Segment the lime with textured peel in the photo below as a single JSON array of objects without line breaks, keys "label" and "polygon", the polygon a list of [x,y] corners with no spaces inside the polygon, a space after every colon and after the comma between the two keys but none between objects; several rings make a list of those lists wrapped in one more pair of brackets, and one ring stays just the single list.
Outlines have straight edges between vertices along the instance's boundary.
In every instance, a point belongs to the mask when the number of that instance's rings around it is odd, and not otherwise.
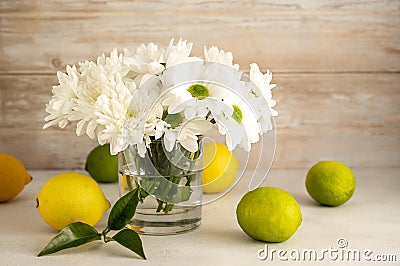
[{"label": "lime with textured peel", "polygon": [[330,206],[338,206],[343,204],[351,198],[356,188],[356,180],[352,171],[349,167],[342,163],[334,161],[321,161],[312,166],[308,172],[306,178],[306,183],[305,181],[306,188],[309,194],[314,200],[323,205]]},{"label": "lime with textured peel", "polygon": [[0,202],[5,202],[10,200],[18,195],[23,189],[25,185],[29,183],[33,178],[29,175],[22,162],[16,158],[10,155],[6,154],[0,154]]},{"label": "lime with textured peel", "polygon": [[85,169],[97,182],[110,183],[117,182],[118,178],[118,156],[110,154],[110,144],[106,144],[101,146],[98,146],[91,151],[87,157]]},{"label": "lime with textured peel", "polygon": [[66,172],[52,177],[42,187],[37,197],[37,209],[40,215],[45,222],[52,227],[59,230],[68,225],[75,222],[82,222],[94,226],[101,219],[103,215],[110,206],[110,202],[105,197],[97,182],[87,175],[73,172]]},{"label": "lime with textured peel", "polygon": [[203,162],[205,167],[203,170],[203,193],[216,193],[221,192],[225,190],[231,186],[235,180],[238,168],[240,163],[238,159],[234,155],[224,144],[213,142],[208,142],[204,144],[204,157]]},{"label": "lime with textured peel", "polygon": [[240,201],[237,207],[236,212],[238,223],[245,233],[254,239],[267,242],[282,242],[287,240],[296,232],[302,221],[302,214],[298,204],[292,195],[285,191],[278,188],[270,187],[260,187],[245,194]]}]

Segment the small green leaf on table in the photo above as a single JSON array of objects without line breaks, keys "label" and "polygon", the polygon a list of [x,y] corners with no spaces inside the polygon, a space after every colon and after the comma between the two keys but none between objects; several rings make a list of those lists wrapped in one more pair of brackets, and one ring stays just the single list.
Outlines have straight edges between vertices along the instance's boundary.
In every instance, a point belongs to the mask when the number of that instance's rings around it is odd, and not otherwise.
[{"label": "small green leaf on table", "polygon": [[37,256],[42,256],[54,253],[64,249],[75,247],[97,240],[101,240],[101,234],[97,232],[97,230],[91,226],[87,224],[80,222],[76,222],[70,224],[62,229],[42,250]]},{"label": "small green leaf on table", "polygon": [[146,259],[143,249],[142,244],[142,242],[138,234],[134,231],[130,229],[124,229],[120,231],[115,235],[111,238],[123,246],[129,249],[144,259]]}]

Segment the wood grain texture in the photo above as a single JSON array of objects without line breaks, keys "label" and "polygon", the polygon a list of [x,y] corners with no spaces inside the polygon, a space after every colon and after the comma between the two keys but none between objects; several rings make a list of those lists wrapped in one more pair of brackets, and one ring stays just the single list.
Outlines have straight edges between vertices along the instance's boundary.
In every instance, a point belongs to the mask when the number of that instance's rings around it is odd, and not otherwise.
[{"label": "wood grain texture", "polygon": [[[272,167],[277,168],[307,168],[320,160],[337,160],[345,163],[352,167],[370,167],[374,168],[387,167],[398,167],[400,163],[400,131],[398,127],[392,128],[384,128],[335,127],[327,128],[304,126],[300,129],[290,128],[278,129],[275,158]],[[61,131],[43,131],[13,130],[1,128],[0,133],[0,152],[10,154],[20,158],[29,169],[67,169],[84,168],[86,157],[92,148],[96,146],[96,142],[84,137],[77,137],[72,129]],[[252,169],[256,167],[258,161],[250,159],[248,168]],[[266,169],[269,165],[265,162],[260,162],[259,169]],[[253,147],[255,154],[259,154],[260,144]]]},{"label": "wood grain texture", "polygon": [[83,169],[85,165],[86,157],[92,148],[96,147],[96,143],[84,137],[77,137],[72,129],[58,132],[50,131],[44,131],[12,130],[0,128],[0,149],[1,153],[6,153],[15,156],[21,160],[28,169]]},{"label": "wood grain texture", "polygon": [[[329,127],[400,127],[400,74],[333,74],[277,74],[273,76],[273,82],[279,85],[273,90],[273,94],[278,103],[275,109],[279,111],[279,115],[276,119],[277,128],[300,128],[304,126]],[[2,121],[0,128],[22,128],[28,130],[41,130],[46,112],[44,111],[46,103],[50,100],[52,87],[58,83],[56,75],[0,75],[1,91],[1,107]],[[59,131],[55,126],[49,129]]]},{"label": "wood grain texture", "polygon": [[49,72],[64,69],[65,65],[88,59],[93,59],[103,52],[107,53],[114,48],[135,47],[140,43],[153,41],[166,46],[171,37],[187,39],[195,43],[194,53],[200,54],[204,45],[216,45],[233,52],[235,56],[235,61],[247,69],[250,62],[257,61],[264,69],[268,67],[277,72],[293,72],[400,71],[400,26],[400,1],[303,1],[299,3],[292,1],[223,1],[68,1],[23,1],[1,0],[0,29],[1,48],[0,55],[0,71],[4,73]]},{"label": "wood grain texture", "polygon": [[63,0],[2,0],[0,6],[4,12],[11,13],[25,12],[30,13],[65,12],[128,12],[133,13],[154,12],[158,11],[159,14],[169,14],[174,11],[175,12],[186,13],[192,11],[218,11],[228,13],[234,11],[253,11],[256,9],[261,11],[282,12],[305,11],[310,10],[318,12],[350,12],[355,11],[379,13],[380,12],[393,12],[399,5],[398,1],[392,0],[372,0],[350,1],[346,0],[326,1],[318,1],[314,0],[302,1],[283,0],[279,1],[263,0],[240,1],[234,0],[173,0],[114,0],[110,1],[98,0],[71,0],[67,1]]},{"label": "wood grain texture", "polygon": [[[400,167],[400,1],[394,0],[329,1],[257,0],[246,1],[226,0],[159,0],[113,0],[0,0],[0,151],[16,155],[31,169],[55,168],[60,169],[83,168],[86,155],[97,144],[85,137],[76,137],[74,123],[63,130],[55,127],[42,131],[45,105],[51,97],[51,87],[57,83],[56,70],[65,71],[65,65],[93,59],[103,52],[108,53],[114,48],[133,48],[142,43],[155,42],[161,45],[167,45],[171,37],[188,39],[194,43],[193,53],[200,56],[204,45],[216,45],[233,53],[242,70],[248,70],[249,63],[256,62],[264,69],[269,68],[276,74],[273,81],[279,85],[274,92],[279,114],[275,121],[277,128],[277,146],[273,168],[305,168],[320,159],[340,160],[354,167]],[[261,148],[257,144],[254,148],[255,155]],[[256,160],[251,160],[250,167],[254,168]]]},{"label": "wood grain texture", "polygon": [[[307,167],[314,162],[323,159],[331,159],[343,161],[352,166],[373,167],[395,167],[400,165],[400,86],[400,74],[382,74],[378,75],[366,74],[282,74],[274,76],[274,81],[280,85],[273,91],[278,103],[276,107],[280,114],[275,120],[277,129],[277,144],[276,155],[273,167],[282,168],[298,168]],[[0,136],[0,151],[12,154],[22,159],[28,167],[33,169],[54,168],[83,168],[87,153],[97,144],[86,137],[76,137],[74,123],[63,130],[55,127],[42,131],[45,105],[51,97],[51,88],[57,81],[54,75],[1,75],[0,79],[2,86]],[[249,167],[254,168],[256,162],[252,160]],[[261,148],[255,146],[255,152]]]},{"label": "wood grain texture", "polygon": [[33,130],[40,131],[43,126],[44,117],[46,116],[45,108],[52,95],[52,86],[58,83],[56,75],[1,75],[0,80],[1,87],[0,91],[3,95],[1,98],[1,119],[0,128],[2,129],[6,128],[14,130]]}]

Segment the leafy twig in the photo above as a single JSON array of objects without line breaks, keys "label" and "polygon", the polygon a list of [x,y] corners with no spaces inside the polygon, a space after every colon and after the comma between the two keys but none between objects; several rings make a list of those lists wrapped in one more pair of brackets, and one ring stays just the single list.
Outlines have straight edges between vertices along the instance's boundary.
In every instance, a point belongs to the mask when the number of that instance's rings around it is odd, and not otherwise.
[{"label": "leafy twig", "polygon": [[[90,242],[103,239],[105,243],[112,241],[115,241],[125,247],[132,251],[144,259],[146,259],[143,249],[141,240],[138,234],[134,231],[125,227],[134,216],[139,199],[139,189],[134,189],[119,199],[112,208],[109,215],[107,227],[100,233],[93,227],[85,223],[79,222],[72,223],[63,228],[40,252],[37,256],[42,256],[51,254],[61,250],[80,246]],[[113,230],[120,230],[114,236],[110,237],[106,235]]]}]

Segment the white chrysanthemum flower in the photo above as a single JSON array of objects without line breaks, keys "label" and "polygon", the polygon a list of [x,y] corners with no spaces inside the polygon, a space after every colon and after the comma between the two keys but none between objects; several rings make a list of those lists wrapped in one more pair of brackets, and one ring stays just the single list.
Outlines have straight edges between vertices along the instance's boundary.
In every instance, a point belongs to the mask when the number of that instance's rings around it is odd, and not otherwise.
[{"label": "white chrysanthemum flower", "polygon": [[102,145],[106,143],[110,143],[110,150],[111,154],[115,154],[127,148],[127,145],[124,141],[123,135],[122,133],[126,118],[129,105],[132,99],[132,95],[129,88],[124,84],[121,77],[117,75],[117,81],[111,81],[109,90],[105,93],[98,97],[95,108],[96,110],[95,115],[98,117],[96,122],[105,128],[99,133],[98,138],[99,144]]},{"label": "white chrysanthemum flower", "polygon": [[[216,123],[220,133],[226,135],[227,146],[231,151],[238,145],[242,146],[246,151],[250,150],[251,143],[257,142],[261,134],[273,128],[272,119],[277,113],[273,108],[276,103],[272,98],[271,90],[277,85],[271,84],[272,74],[268,71],[264,75],[256,64],[250,64],[250,79],[254,84],[249,83],[242,80],[238,65],[233,63],[233,54],[215,47],[204,48],[205,61],[218,64],[205,64],[201,58],[190,56],[193,44],[181,39],[175,45],[173,38],[165,50],[152,43],[140,46],[134,51],[126,50],[120,55],[115,48],[108,57],[103,53],[95,62],[87,61],[79,63],[79,68],[67,66],[67,74],[58,72],[59,85],[53,87],[53,95],[46,108],[45,128],[58,124],[62,129],[71,121],[77,121],[76,134],[96,138],[100,144],[111,143],[111,154],[115,154],[131,145],[136,145],[141,156],[146,153],[146,147],[154,139],[164,138],[170,151],[177,141],[189,151],[197,151],[198,135],[202,134],[211,126],[211,122]],[[184,84],[186,80],[213,81],[205,86],[197,83],[175,87],[175,85]],[[160,93],[165,89],[174,88],[159,101]],[[155,76],[159,78],[153,83],[149,79]],[[197,61],[201,62],[198,64],[182,64]],[[163,109],[167,111],[166,117]],[[144,89],[137,90],[140,86]],[[255,90],[254,85],[259,89]]]},{"label": "white chrysanthemum flower", "polygon": [[146,151],[146,147],[150,142],[150,136],[155,136],[161,124],[165,125],[166,123],[162,121],[162,109],[161,104],[157,103],[158,94],[153,91],[139,90],[134,95],[128,109],[127,116],[123,132],[123,136],[126,143],[125,145],[136,145],[140,156],[144,157]]},{"label": "white chrysanthemum flower", "polygon": [[223,112],[213,116],[214,120],[216,121],[217,127],[221,135],[226,135],[226,142],[229,150],[234,150],[237,144],[243,147],[246,151],[250,151],[251,144],[257,142],[261,133],[261,127],[258,121],[258,117],[247,100],[248,97],[256,97],[248,91],[240,91],[240,95],[238,92],[229,90],[219,92],[230,96],[228,97],[224,97],[220,104],[228,106],[232,109],[232,113],[228,114]]},{"label": "white chrysanthemum flower", "polygon": [[250,151],[251,143],[249,142],[245,127],[235,119],[231,116],[219,115],[214,117],[219,133],[226,136],[226,144],[229,151],[233,151],[237,145],[241,146],[246,152]]},{"label": "white chrysanthemum flower", "polygon": [[[102,55],[97,58],[97,66],[103,70],[107,77],[112,77],[116,78],[117,74],[118,75],[122,77],[125,77],[129,71],[129,67],[125,64],[123,55],[122,53],[118,54],[118,50],[114,49],[110,54],[109,58],[103,53]],[[81,72],[85,72],[84,66],[81,66]]]},{"label": "white chrysanthemum flower", "polygon": [[124,48],[124,62],[130,69],[133,73],[133,77],[138,87],[146,81],[152,76],[158,74],[165,69],[163,62],[164,49],[158,48],[158,46],[153,43],[149,43],[147,46],[143,44],[137,47],[136,51],[132,51]]},{"label": "white chrysanthemum flower", "polygon": [[209,85],[207,87],[201,84],[193,84],[187,88],[187,85],[177,87],[171,90],[168,94],[163,102],[163,106],[168,106],[168,113],[173,114],[183,112],[186,119],[191,119],[196,116],[206,117],[210,111],[212,116],[216,116],[223,112],[226,116],[231,116],[233,111],[232,107],[222,103],[220,98],[218,98],[220,94],[217,86]]},{"label": "white chrysanthemum flower", "polygon": [[233,64],[233,56],[231,52],[225,52],[223,49],[219,50],[218,47],[212,46],[211,47],[207,49],[208,48],[204,47],[204,55],[205,61],[214,62],[227,65],[232,67],[236,70],[239,70],[239,65],[237,64]]},{"label": "white chrysanthemum flower", "polygon": [[[70,121],[79,121],[77,124],[76,134],[79,136],[85,134],[93,139],[99,136],[104,129],[104,125],[97,122],[98,116],[96,115],[99,97],[106,94],[108,98],[112,96],[108,95],[114,91],[116,79],[122,81],[124,77],[128,72],[128,68],[124,65],[122,55],[119,56],[116,49],[111,52],[110,57],[107,57],[103,54],[97,58],[97,63],[90,61],[81,62],[79,70],[81,71],[80,80],[77,90],[77,105],[73,108],[74,112],[70,116]],[[131,94],[135,91],[135,87],[133,83],[128,80],[126,86]],[[104,140],[97,139],[99,143],[104,143]]]},{"label": "white chrysanthemum flower", "polygon": [[272,119],[272,109],[271,109],[263,96],[255,96],[253,93],[246,98],[246,101],[249,107],[251,107],[251,111],[252,111],[254,116],[255,116],[260,127],[261,128],[260,135],[272,129],[273,128]]},{"label": "white chrysanthemum flower", "polygon": [[141,44],[135,51],[124,49],[124,60],[131,70],[138,73],[150,73],[157,74],[157,68],[161,67],[163,68],[162,64],[161,66],[164,50],[163,49],[159,49],[157,45],[152,42],[146,45]]},{"label": "white chrysanthemum flower", "polygon": [[272,99],[272,94],[271,90],[276,87],[276,84],[272,84],[270,83],[272,79],[272,74],[269,70],[264,74],[260,71],[259,67],[256,63],[252,63],[250,66],[250,79],[257,87],[262,93],[268,104],[271,109],[271,113],[273,116],[277,116],[278,112],[272,108],[276,105],[276,101]]},{"label": "white chrysanthemum flower", "polygon": [[250,96],[245,99],[241,99],[232,104],[234,108],[234,112],[233,117],[235,121],[239,124],[243,125],[246,132],[246,136],[248,143],[255,143],[259,141],[259,137],[262,133],[262,127],[258,118],[257,113],[253,109],[252,104],[248,101]]},{"label": "white chrysanthemum flower", "polygon": [[180,39],[177,43],[178,44],[174,45],[174,39],[171,39],[171,40],[163,56],[163,62],[165,63],[165,67],[168,68],[175,65],[183,63],[199,61],[201,61],[201,59],[197,57],[191,57],[190,55],[193,45],[193,43],[189,43],[185,40]]},{"label": "white chrysanthemum flower", "polygon": [[149,137],[154,137],[155,139],[159,139],[163,134],[168,124],[166,121],[162,120],[163,112],[163,108],[160,102],[155,102],[150,111],[149,112],[146,122],[145,127],[145,139],[147,147],[149,146],[151,142],[151,138]]},{"label": "white chrysanthemum flower", "polygon": [[128,65],[131,70],[133,75],[132,77],[135,81],[138,87],[142,85],[153,76],[161,73],[162,71],[171,66],[183,63],[196,61],[200,61],[201,59],[197,57],[191,57],[190,55],[193,44],[181,39],[175,45],[172,38],[167,49],[161,49],[156,45],[150,42],[147,46],[143,44],[137,48],[135,53],[126,49],[124,50],[125,64]]},{"label": "white chrysanthemum flower", "polygon": [[[261,133],[261,127],[259,124],[258,117],[249,106],[244,98],[246,91],[239,93],[211,84],[206,87],[200,84],[194,84],[186,89],[187,86],[182,86],[172,89],[169,94],[163,102],[163,105],[168,106],[167,110],[169,114],[183,113],[186,119],[190,119],[197,116],[202,117],[214,118],[219,130],[220,134],[226,135],[226,142],[229,150],[233,150],[238,145],[242,146],[246,151],[250,151],[251,143],[257,142]],[[247,96],[256,97],[248,91]]]},{"label": "white chrysanthemum flower", "polygon": [[[170,95],[163,101],[163,105],[168,106],[167,110],[169,114],[176,114],[183,113],[186,119],[191,119],[194,117],[200,117],[214,119],[219,131],[222,135],[226,135],[226,142],[229,150],[233,150],[238,145],[242,146],[246,151],[250,151],[250,144],[258,141],[260,130],[257,119],[250,109],[240,97],[232,91],[228,91],[215,85],[210,85],[206,87],[200,84],[194,84],[187,88],[183,86],[171,90]],[[237,104],[241,105],[240,108]]]},{"label": "white chrysanthemum flower", "polygon": [[196,152],[198,149],[198,136],[207,132],[212,129],[212,124],[208,120],[200,119],[194,119],[186,122],[174,128],[170,128],[165,130],[164,136],[163,138],[166,150],[170,152],[173,148],[177,141],[182,145],[182,147],[191,152]]},{"label": "white chrysanthemum flower", "polygon": [[79,121],[77,124],[76,134],[80,136],[84,134],[88,135],[92,139],[96,138],[98,133],[104,128],[96,122],[97,118],[95,114],[96,108],[95,108],[97,100],[103,93],[103,89],[109,86],[109,81],[103,70],[97,66],[94,62],[86,61],[87,62],[80,63],[82,72],[77,89],[77,102],[70,117],[70,121]]},{"label": "white chrysanthemum flower", "polygon": [[50,114],[45,117],[45,121],[49,121],[43,127],[43,130],[53,125],[58,124],[60,128],[64,128],[70,120],[71,113],[73,112],[73,108],[76,104],[77,98],[77,90],[79,79],[79,74],[77,71],[75,66],[71,66],[67,65],[66,70],[67,70],[67,74],[61,72],[57,72],[58,82],[59,80],[59,85],[53,87],[52,93],[53,93],[52,98],[46,106],[46,112]]}]

